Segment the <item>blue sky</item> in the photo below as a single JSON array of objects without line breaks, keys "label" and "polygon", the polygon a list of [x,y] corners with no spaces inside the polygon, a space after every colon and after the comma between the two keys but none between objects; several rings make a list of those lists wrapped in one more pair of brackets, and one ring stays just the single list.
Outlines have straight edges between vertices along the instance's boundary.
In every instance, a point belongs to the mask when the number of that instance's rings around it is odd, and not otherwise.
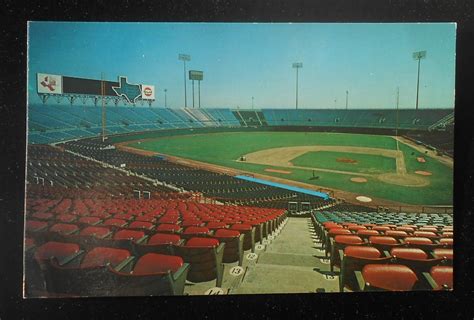
[{"label": "blue sky", "polygon": [[[201,107],[231,107],[250,108],[253,97],[256,108],[293,108],[295,104],[295,71],[292,67],[292,62],[303,62],[303,67],[299,73],[299,108],[345,108],[345,91],[349,90],[349,108],[394,108],[396,104],[396,87],[400,87],[400,108],[415,108],[417,65],[411,54],[415,51],[426,50],[428,55],[421,63],[420,92],[419,108],[450,108],[454,106],[455,68],[455,24],[243,24],[201,23],[116,23],[30,22],[29,27],[28,65],[29,69],[29,103],[39,103],[35,84],[37,72],[100,79],[102,71],[106,79],[116,81],[119,75],[125,75],[131,83],[154,84],[157,90],[155,106],[164,106],[163,89],[167,89],[167,105],[176,109],[184,106],[183,62],[178,60],[179,52],[192,55],[187,69],[204,70],[204,80],[201,84]],[[188,106],[192,105],[191,84],[188,81]]]}]

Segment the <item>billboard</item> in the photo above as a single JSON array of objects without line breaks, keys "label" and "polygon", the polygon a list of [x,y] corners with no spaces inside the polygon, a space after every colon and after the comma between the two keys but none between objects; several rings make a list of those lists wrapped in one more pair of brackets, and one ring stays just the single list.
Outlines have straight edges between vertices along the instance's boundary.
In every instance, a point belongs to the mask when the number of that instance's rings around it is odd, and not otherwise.
[{"label": "billboard", "polygon": [[144,100],[155,100],[155,89],[154,85],[148,85],[142,84],[141,87],[141,98]]},{"label": "billboard", "polygon": [[[63,94],[72,94],[95,95],[101,95],[101,81],[99,80],[80,78],[71,77],[63,76]],[[104,81],[105,89],[104,96],[116,96],[116,92],[111,88],[119,86],[119,82]]]},{"label": "billboard", "polygon": [[37,73],[37,89],[38,93],[45,94],[61,94],[63,93],[62,76],[58,75],[49,74],[41,73]]},{"label": "billboard", "polygon": [[200,81],[203,80],[203,73],[202,71],[190,70],[189,73],[189,80],[196,80]]}]

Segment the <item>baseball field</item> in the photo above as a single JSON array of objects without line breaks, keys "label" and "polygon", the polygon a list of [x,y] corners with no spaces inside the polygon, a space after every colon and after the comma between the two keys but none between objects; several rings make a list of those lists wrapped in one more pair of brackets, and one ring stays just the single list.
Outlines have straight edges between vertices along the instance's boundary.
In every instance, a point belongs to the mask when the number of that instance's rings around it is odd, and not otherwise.
[{"label": "baseball field", "polygon": [[167,135],[159,135],[134,136],[132,141],[121,141],[122,147],[144,150],[150,154],[161,154],[190,160],[207,167],[231,168],[237,173],[253,173],[277,181],[315,189],[325,188],[343,192],[347,192],[346,197],[361,195],[403,204],[420,205],[452,205],[453,173],[452,163],[401,138],[389,136],[341,133],[303,132],[242,132],[196,133],[195,134]]}]

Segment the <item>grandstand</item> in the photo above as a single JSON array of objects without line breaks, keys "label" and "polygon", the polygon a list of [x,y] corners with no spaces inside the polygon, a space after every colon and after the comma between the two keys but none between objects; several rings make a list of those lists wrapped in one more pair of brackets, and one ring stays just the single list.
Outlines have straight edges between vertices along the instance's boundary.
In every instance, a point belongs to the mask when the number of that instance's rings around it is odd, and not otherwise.
[{"label": "grandstand", "polygon": [[244,110],[224,108],[212,109],[181,109],[134,107],[107,107],[106,128],[108,139],[102,140],[101,108],[92,106],[32,105],[28,108],[28,142],[25,241],[25,296],[32,297],[187,295],[265,293],[367,291],[452,290],[453,232],[453,213],[445,208],[418,206],[405,212],[401,204],[390,209],[338,197],[329,188],[305,189],[303,184],[278,183],[269,175],[254,174],[235,175],[233,170],[207,166],[198,161],[128,149],[120,143],[130,141],[145,141],[157,136],[171,138],[193,134],[227,134],[238,132],[348,132],[393,135],[397,132],[421,147],[434,149],[440,154],[452,155],[452,109],[398,110],[376,109],[276,109]]}]

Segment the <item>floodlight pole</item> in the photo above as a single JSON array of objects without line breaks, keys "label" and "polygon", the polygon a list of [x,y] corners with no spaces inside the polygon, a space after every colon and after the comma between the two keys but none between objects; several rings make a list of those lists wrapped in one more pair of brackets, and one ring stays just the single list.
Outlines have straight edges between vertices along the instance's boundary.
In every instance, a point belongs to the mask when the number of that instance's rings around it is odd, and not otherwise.
[{"label": "floodlight pole", "polygon": [[346,106],[345,107],[347,111],[348,108],[348,96],[349,92],[350,91],[346,90]]},{"label": "floodlight pole", "polygon": [[165,101],[165,108],[167,108],[167,89],[164,89],[165,99],[164,103]]},{"label": "floodlight pole", "polygon": [[296,69],[296,109],[298,109],[298,82],[299,74],[298,70],[303,67],[303,64],[300,62],[297,62],[293,63],[292,67]]},{"label": "floodlight pole", "polygon": [[198,108],[201,108],[200,101],[200,82],[202,81],[198,80]]},{"label": "floodlight pole", "polygon": [[102,142],[106,141],[105,140],[106,130],[106,116],[105,97],[104,99],[105,93],[105,89],[104,76],[102,72],[101,74],[101,88],[102,106]]},{"label": "floodlight pole", "polygon": [[179,60],[183,61],[184,67],[184,94],[185,108],[187,108],[187,101],[186,84],[186,61],[190,61],[191,60],[191,56],[187,54],[179,54],[178,59],[179,57]]},{"label": "floodlight pole", "polygon": [[420,69],[421,59],[424,59],[426,56],[426,51],[420,51],[418,52],[414,52],[413,54],[413,58],[416,60],[418,60],[418,64],[417,81],[416,101],[416,110],[418,110],[419,100],[419,85],[420,73]]}]

